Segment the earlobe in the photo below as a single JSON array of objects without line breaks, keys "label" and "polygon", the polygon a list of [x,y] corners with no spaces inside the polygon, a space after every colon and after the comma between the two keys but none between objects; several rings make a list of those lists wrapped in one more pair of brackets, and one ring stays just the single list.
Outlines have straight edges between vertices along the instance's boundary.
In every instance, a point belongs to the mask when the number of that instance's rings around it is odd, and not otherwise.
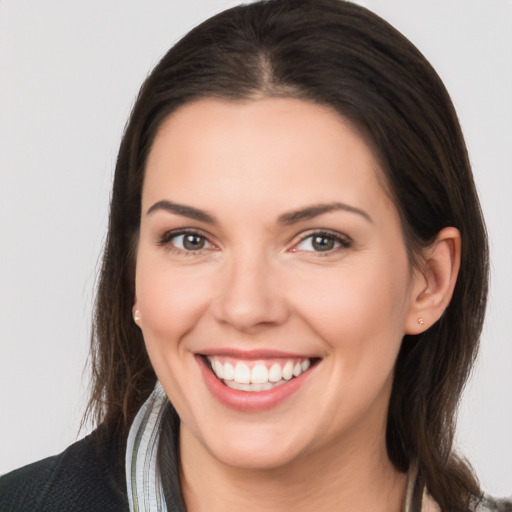
[{"label": "earlobe", "polygon": [[137,308],[137,304],[135,304],[132,309],[132,314],[134,323],[139,326],[140,326],[141,318],[140,312]]},{"label": "earlobe", "polygon": [[439,319],[450,302],[459,272],[461,253],[461,239],[459,231],[453,227],[447,227],[439,232],[434,242],[424,250],[422,268],[415,273],[411,303],[404,327],[405,334],[418,334],[426,330]]},{"label": "earlobe", "polygon": [[139,309],[137,296],[135,291],[134,295],[132,311],[132,318],[135,324],[140,327],[141,325],[141,314]]}]

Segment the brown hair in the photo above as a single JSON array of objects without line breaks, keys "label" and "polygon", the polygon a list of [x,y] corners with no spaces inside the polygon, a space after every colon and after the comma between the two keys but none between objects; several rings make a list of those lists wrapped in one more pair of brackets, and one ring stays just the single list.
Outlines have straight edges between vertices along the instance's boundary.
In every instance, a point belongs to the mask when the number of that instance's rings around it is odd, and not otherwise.
[{"label": "brown hair", "polygon": [[146,352],[141,332],[132,321],[135,257],[140,218],[141,192],[147,155],[160,124],[179,106],[203,97],[219,97],[235,101],[260,96],[289,96],[329,106],[361,129],[375,147],[401,218],[411,259],[446,226],[459,228],[462,239],[462,262],[453,297],[440,321],[418,336],[405,336],[397,362],[387,422],[387,444],[389,456],[396,467],[405,472],[413,459],[418,461],[422,479],[443,510],[465,510],[481,492],[467,464],[455,456],[452,449],[457,404],[476,355],[486,305],[488,264],[486,232],[459,123],[447,91],[429,63],[409,41],[386,22],[364,8],[339,0],[275,0],[236,7],[213,17],[191,31],[166,54],[143,84],[124,134],[116,165],[109,225],[97,295],[92,352],[93,387],[89,410],[112,432],[125,432],[142,402],[152,390],[156,379]]}]

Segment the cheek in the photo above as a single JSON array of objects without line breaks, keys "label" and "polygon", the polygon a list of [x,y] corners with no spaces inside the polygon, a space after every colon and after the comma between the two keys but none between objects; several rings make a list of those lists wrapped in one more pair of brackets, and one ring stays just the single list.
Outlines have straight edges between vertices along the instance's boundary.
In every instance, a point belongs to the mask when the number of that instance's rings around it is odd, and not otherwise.
[{"label": "cheek", "polygon": [[193,358],[189,357],[186,347],[182,342],[183,338],[194,328],[207,306],[206,295],[200,279],[193,279],[190,270],[172,268],[165,259],[158,258],[141,250],[138,255],[136,271],[136,288],[137,306],[141,314],[141,326],[147,351],[153,367],[168,396],[183,418],[189,417],[189,406],[187,398],[191,379],[197,378],[197,368]]},{"label": "cheek", "polygon": [[344,364],[358,364],[363,356],[369,361],[376,361],[383,357],[394,360],[402,339],[405,314],[407,309],[409,278],[401,264],[387,261],[383,258],[375,258],[380,264],[359,264],[355,266],[348,265],[333,272],[308,276],[291,293],[295,298],[295,307],[311,327],[334,349],[342,349],[344,354],[349,353],[354,357],[344,359]]},{"label": "cheek", "polygon": [[195,325],[208,303],[206,290],[204,285],[208,282],[205,276],[198,275],[196,268],[193,276],[188,269],[179,269],[173,268],[160,259],[147,257],[142,252],[138,258],[136,272],[136,287],[137,305],[141,315],[144,335],[147,342],[153,339],[171,341],[184,335]]}]

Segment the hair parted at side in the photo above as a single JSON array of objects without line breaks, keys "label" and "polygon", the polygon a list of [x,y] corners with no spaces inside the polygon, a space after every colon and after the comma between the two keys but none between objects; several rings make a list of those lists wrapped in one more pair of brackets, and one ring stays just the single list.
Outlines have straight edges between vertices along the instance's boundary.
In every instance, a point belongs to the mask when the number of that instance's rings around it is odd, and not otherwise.
[{"label": "hair parted at side", "polygon": [[236,101],[269,96],[293,97],[329,106],[359,129],[374,147],[402,221],[411,261],[446,226],[458,227],[462,240],[462,262],[453,297],[442,318],[428,330],[416,336],[405,336],[397,362],[387,424],[387,445],[390,459],[399,470],[406,470],[412,460],[418,460],[421,476],[442,510],[466,510],[470,501],[478,498],[480,490],[466,463],[456,457],[452,449],[456,411],[460,396],[475,358],[486,305],[488,270],[487,237],[462,133],[451,100],[438,75],[413,44],[381,18],[362,7],[340,0],[273,0],[234,7],[215,16],[193,29],[164,56],[142,86],[125,131],[116,163],[109,224],[97,294],[92,349],[93,388],[88,411],[111,432],[124,432],[157,380],[147,356],[141,332],[133,322],[135,259],[141,211],[141,195],[146,159],[156,133],[163,120],[183,104],[208,96]]}]

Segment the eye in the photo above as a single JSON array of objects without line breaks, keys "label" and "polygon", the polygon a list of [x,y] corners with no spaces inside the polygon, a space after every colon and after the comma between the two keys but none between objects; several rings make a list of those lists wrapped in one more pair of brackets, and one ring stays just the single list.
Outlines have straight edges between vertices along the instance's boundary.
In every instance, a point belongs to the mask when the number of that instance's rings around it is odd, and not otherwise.
[{"label": "eye", "polygon": [[334,251],[339,248],[347,248],[351,246],[351,242],[349,238],[340,234],[336,234],[328,232],[315,232],[303,237],[299,243],[292,249],[295,251],[301,251],[323,253],[328,253]]},{"label": "eye", "polygon": [[158,245],[170,246],[171,249],[183,252],[198,252],[204,249],[214,248],[213,244],[211,244],[205,236],[199,233],[192,231],[183,231],[179,232],[169,232],[163,235]]}]

